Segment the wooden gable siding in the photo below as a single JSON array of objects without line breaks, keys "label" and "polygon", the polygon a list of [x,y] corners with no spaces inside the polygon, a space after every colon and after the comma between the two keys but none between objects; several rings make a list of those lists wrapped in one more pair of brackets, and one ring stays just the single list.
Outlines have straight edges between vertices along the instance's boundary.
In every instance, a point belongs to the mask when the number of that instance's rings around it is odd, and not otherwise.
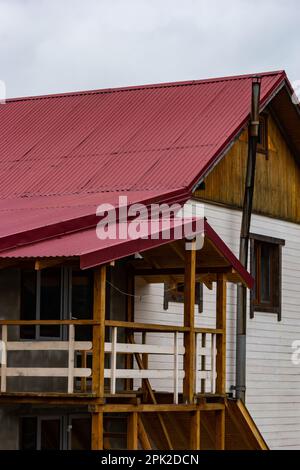
[{"label": "wooden gable siding", "polygon": [[[268,156],[258,152],[254,199],[254,212],[260,214],[290,221],[300,223],[300,168],[274,119],[269,114],[268,121]],[[208,176],[205,181],[205,189],[196,191],[194,195],[202,200],[223,204],[230,207],[241,208],[243,199],[247,159],[248,133],[246,129],[232,148]]]}]

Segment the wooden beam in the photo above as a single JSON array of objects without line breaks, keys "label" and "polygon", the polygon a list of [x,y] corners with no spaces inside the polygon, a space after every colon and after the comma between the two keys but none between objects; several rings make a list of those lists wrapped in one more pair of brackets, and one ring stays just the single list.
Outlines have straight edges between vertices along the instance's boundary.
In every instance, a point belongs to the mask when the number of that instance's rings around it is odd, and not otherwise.
[{"label": "wooden beam", "polygon": [[128,414],[127,423],[127,449],[130,450],[138,450],[138,413],[136,412],[132,412]]},{"label": "wooden beam", "polygon": [[186,328],[177,326],[153,324],[129,322],[124,321],[106,320],[105,325],[109,327],[117,327],[135,331],[162,332],[183,332],[189,330]]},{"label": "wooden beam", "polygon": [[[135,277],[136,275],[145,277],[150,276],[154,277],[155,276],[181,276],[185,274],[185,268],[154,268],[148,267],[150,268],[136,268],[134,272]],[[206,266],[196,267],[196,274],[214,274],[231,273],[233,270],[231,266]]]},{"label": "wooden beam", "polygon": [[117,404],[107,403],[102,405],[98,405],[98,408],[102,411],[106,413],[129,413],[135,411],[141,413],[157,413],[161,414],[165,413],[182,412],[194,412],[198,410],[201,411],[212,412],[226,409],[224,403],[214,403],[188,404],[181,404],[177,405],[173,404],[141,404],[137,405],[131,404]]},{"label": "wooden beam", "polygon": [[139,415],[138,418],[138,436],[143,450],[151,450],[152,448],[151,443],[149,439],[143,423],[141,415]]},{"label": "wooden beam", "polygon": [[200,414],[200,410],[196,410],[198,411],[192,412],[191,418],[190,431],[190,450],[200,450],[201,446],[200,445]]},{"label": "wooden beam", "polygon": [[19,265],[20,261],[21,260],[11,259],[7,259],[4,258],[0,259],[0,270],[8,268],[17,267]]},{"label": "wooden beam", "polygon": [[185,255],[184,250],[182,250],[181,246],[179,246],[177,242],[173,242],[175,243],[170,243],[169,246],[177,255],[183,262],[185,259]]},{"label": "wooden beam", "polygon": [[70,259],[66,258],[61,258],[57,257],[59,258],[53,258],[51,259],[47,258],[43,259],[39,259],[39,258],[35,260],[35,270],[39,271],[45,269],[57,266],[63,264],[64,264]]},{"label": "wooden beam", "polygon": [[106,282],[106,266],[102,266],[94,270],[94,296],[93,319],[99,323],[98,325],[93,327],[93,357],[92,364],[93,362],[92,380],[93,392],[99,397],[104,397],[104,357],[105,335],[105,304]]},{"label": "wooden beam", "polygon": [[219,410],[221,411],[216,411],[216,450],[225,450],[225,410]]},{"label": "wooden beam", "polygon": [[216,362],[217,377],[216,382],[216,393],[222,394],[226,394],[226,298],[227,290],[226,277],[223,275],[219,275],[217,282],[217,298],[216,325],[217,329],[221,329],[223,331],[223,335],[217,335],[216,342],[217,353]]},{"label": "wooden beam", "polygon": [[194,315],[195,305],[196,261],[196,243],[194,240],[192,243],[191,249],[186,251],[185,264],[184,295],[184,327],[190,329],[184,333],[184,345],[185,349],[184,360],[184,367],[185,375],[183,385],[183,397],[185,402],[190,403],[194,403],[195,379],[195,348]]}]

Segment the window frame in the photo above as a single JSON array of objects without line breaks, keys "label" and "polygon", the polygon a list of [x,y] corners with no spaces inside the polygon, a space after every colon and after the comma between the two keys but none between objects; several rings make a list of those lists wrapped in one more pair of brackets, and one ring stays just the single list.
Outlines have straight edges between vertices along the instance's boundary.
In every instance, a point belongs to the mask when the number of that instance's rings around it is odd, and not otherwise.
[{"label": "window frame", "polygon": [[259,133],[261,133],[261,127],[263,128],[262,137],[263,142],[258,142],[257,145],[257,152],[265,155],[267,160],[268,158],[268,115],[265,113],[260,115],[259,122]]},{"label": "window frame", "polygon": [[[250,318],[254,318],[255,312],[277,314],[278,321],[282,321],[282,247],[285,246],[285,240],[258,234],[251,233],[250,236],[251,270],[251,274],[255,281],[255,288],[251,289],[250,294]],[[257,300],[256,258],[257,250],[259,246],[260,248],[263,244],[267,244],[277,252],[271,256],[270,274],[272,277],[270,281],[270,289],[271,299],[270,303]],[[276,286],[274,290],[274,285]]]},{"label": "window frame", "polygon": [[[182,292],[178,290],[179,285],[184,287],[184,283],[177,283],[177,289],[171,289],[170,288],[170,284],[165,282],[164,285],[164,293],[163,306],[164,310],[168,310],[170,301],[171,302],[183,304],[184,302],[184,288]],[[197,304],[199,313],[203,313],[203,300],[204,296],[203,287],[203,283],[198,281],[197,280],[195,291],[195,307]],[[175,296],[177,293],[177,298],[171,297],[171,291]]]},{"label": "window frame", "polygon": [[[27,328],[27,325],[23,326],[19,328],[19,335],[20,339],[24,341],[55,340],[61,340],[66,339],[65,329],[60,326],[60,330],[59,335],[55,336],[49,336],[41,335],[40,330],[41,325],[36,325],[34,328],[34,334],[32,338],[24,338],[22,335],[22,328]],[[59,316],[58,320],[66,319],[64,311],[66,290],[65,285],[65,271],[64,267],[60,267],[60,309]],[[40,320],[41,291],[41,270],[36,271],[36,276],[35,297],[36,295],[34,318],[36,320]],[[23,276],[21,272],[21,294],[23,291]],[[20,318],[22,314],[22,297],[20,300],[21,304],[20,309]]]}]

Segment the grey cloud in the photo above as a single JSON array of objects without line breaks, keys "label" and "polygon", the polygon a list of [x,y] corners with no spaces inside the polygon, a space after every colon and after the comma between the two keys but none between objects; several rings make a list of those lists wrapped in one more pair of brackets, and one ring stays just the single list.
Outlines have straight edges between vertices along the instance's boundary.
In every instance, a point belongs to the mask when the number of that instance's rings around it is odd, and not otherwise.
[{"label": "grey cloud", "polygon": [[0,0],[0,79],[5,80],[9,96],[17,96],[157,82],[204,78],[212,76],[246,73],[285,68],[293,81],[300,78],[299,54],[300,30],[299,25],[299,2],[295,0],[282,2],[271,0],[86,0]]}]

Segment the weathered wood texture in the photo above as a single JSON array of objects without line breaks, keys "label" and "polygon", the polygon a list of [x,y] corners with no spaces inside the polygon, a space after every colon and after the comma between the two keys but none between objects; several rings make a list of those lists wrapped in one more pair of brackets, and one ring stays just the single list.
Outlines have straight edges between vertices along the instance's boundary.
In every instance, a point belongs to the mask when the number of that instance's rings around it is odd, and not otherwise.
[{"label": "weathered wood texture", "polygon": [[[300,168],[285,139],[272,116],[269,113],[268,122],[268,158],[258,151],[253,210],[256,213],[295,222],[300,222]],[[248,136],[248,131],[245,131],[227,154],[207,177],[205,181],[205,189],[196,191],[195,196],[201,199],[227,205],[241,209],[244,193],[247,158]]]}]

